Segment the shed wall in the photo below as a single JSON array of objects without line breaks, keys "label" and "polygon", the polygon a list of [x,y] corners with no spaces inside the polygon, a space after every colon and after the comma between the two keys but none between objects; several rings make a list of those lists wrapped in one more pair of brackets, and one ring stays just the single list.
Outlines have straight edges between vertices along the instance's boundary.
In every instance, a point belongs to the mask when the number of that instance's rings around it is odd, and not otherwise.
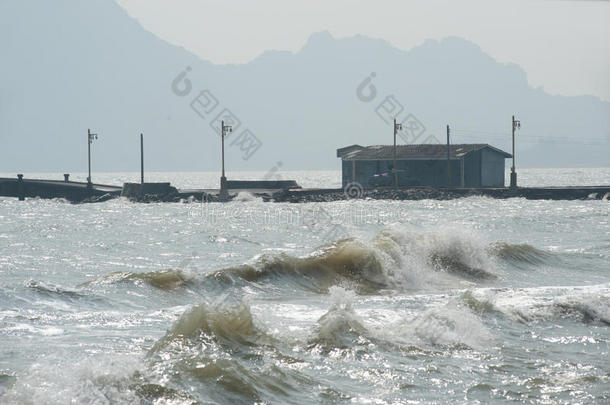
[{"label": "shed wall", "polygon": [[505,157],[494,151],[487,149],[483,149],[481,152],[481,186],[486,187],[504,187],[505,183]]},{"label": "shed wall", "polygon": [[[505,180],[505,156],[491,149],[481,149],[467,154],[461,159],[451,160],[451,185],[447,181],[447,161],[443,159],[420,160],[416,159],[410,160],[397,160],[397,168],[401,173],[399,177],[399,185],[408,185],[400,183],[412,182],[415,178],[423,186],[443,187],[448,186],[462,186],[462,176],[465,187],[503,187]],[[344,188],[350,181],[356,181],[366,188],[374,187],[370,182],[373,175],[391,171],[393,160],[365,160],[355,161],[355,180],[352,175],[352,161],[342,161],[342,183]]]}]

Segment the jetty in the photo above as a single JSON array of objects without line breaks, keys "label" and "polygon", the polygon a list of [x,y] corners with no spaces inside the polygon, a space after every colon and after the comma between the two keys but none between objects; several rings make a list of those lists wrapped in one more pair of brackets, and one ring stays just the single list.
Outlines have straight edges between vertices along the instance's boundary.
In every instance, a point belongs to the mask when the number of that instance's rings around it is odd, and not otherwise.
[{"label": "jetty", "polygon": [[191,201],[214,202],[231,201],[240,193],[245,192],[268,202],[289,202],[293,203],[324,202],[358,199],[381,200],[445,200],[476,196],[481,196],[500,199],[515,198],[523,198],[531,200],[610,200],[610,186],[524,187],[431,187],[419,186],[401,187],[351,188],[352,184],[345,188],[301,188],[294,180],[258,181],[226,181],[227,195],[222,197],[221,189],[179,189],[168,183],[126,183],[122,186],[70,181],[68,174],[64,175],[64,180],[28,179],[20,174],[13,178],[0,178],[0,197],[13,197],[22,200],[29,198],[54,199],[64,199],[73,203],[86,203],[101,202],[120,197],[124,197],[135,202],[178,202]]},{"label": "jetty", "polygon": [[273,193],[268,200],[278,202],[291,202],[295,203],[310,202],[325,202],[356,199],[383,200],[446,200],[477,196],[501,199],[516,198],[522,198],[530,200],[608,200],[610,196],[610,185],[606,186],[554,187],[520,187],[516,188],[506,187],[497,188],[481,187],[382,187],[371,189],[360,189],[355,191],[349,188],[341,189],[310,189],[286,190]]},{"label": "jetty", "polygon": [[23,174],[18,174],[16,178],[0,178],[0,196],[5,197],[15,197],[22,201],[28,198],[59,199],[63,199],[73,202],[99,202],[118,197],[122,191],[122,187],[118,186],[97,184],[86,182],[77,182],[69,180],[69,175],[64,175],[64,180],[32,179],[25,179]]}]

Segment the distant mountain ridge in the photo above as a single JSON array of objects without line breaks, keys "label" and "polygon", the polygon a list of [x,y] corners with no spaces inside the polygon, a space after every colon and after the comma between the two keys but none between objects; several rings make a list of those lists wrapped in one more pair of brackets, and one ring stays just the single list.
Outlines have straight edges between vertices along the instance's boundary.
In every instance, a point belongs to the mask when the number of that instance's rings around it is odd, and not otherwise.
[{"label": "distant mountain ridge", "polygon": [[445,124],[452,126],[452,143],[488,143],[510,152],[510,121],[513,113],[521,120],[522,128],[517,134],[517,166],[607,166],[610,162],[610,104],[592,96],[567,97],[550,95],[529,85],[526,74],[518,65],[497,63],[475,44],[456,37],[428,41],[407,51],[398,50],[385,41],[359,36],[336,40],[328,32],[314,33],[299,52],[267,51],[249,63],[238,65],[215,65],[158,38],[144,29],[112,0],[58,0],[51,2],[26,0],[0,3],[0,42],[4,60],[0,67],[0,171],[85,171],[87,127],[101,134],[93,146],[94,169],[106,171],[139,170],[139,132],[145,132],[147,169],[152,170],[217,170],[220,165],[220,144],[215,117],[236,116],[235,130],[227,139],[227,169],[232,170],[266,170],[281,164],[282,170],[340,168],[336,148],[356,143],[364,145],[392,143],[391,117],[398,112],[398,120],[407,119],[411,132],[400,137],[400,142],[445,141]]}]

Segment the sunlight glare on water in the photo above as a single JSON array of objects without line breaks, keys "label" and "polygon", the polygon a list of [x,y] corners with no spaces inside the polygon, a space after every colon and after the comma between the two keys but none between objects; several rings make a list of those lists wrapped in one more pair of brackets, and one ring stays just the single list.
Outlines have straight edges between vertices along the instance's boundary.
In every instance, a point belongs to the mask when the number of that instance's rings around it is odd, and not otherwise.
[{"label": "sunlight glare on water", "polygon": [[[58,200],[0,199],[0,403],[13,404],[113,403],[332,403],[479,402],[602,403],[610,400],[609,350],[610,334],[610,230],[608,201],[529,201],[522,199],[497,200],[477,197],[445,201],[379,201],[357,200],[305,204],[269,203],[246,197],[229,203],[136,204],[123,199],[77,205]],[[159,173],[150,176],[183,187],[214,187],[218,178],[209,174]],[[340,186],[337,172],[297,172],[285,174],[307,187]],[[589,169],[583,173],[567,168],[564,176],[585,176],[592,185],[608,182],[608,169]],[[99,181],[118,184],[133,174],[99,174]],[[533,183],[549,173],[532,169],[519,179]]]}]

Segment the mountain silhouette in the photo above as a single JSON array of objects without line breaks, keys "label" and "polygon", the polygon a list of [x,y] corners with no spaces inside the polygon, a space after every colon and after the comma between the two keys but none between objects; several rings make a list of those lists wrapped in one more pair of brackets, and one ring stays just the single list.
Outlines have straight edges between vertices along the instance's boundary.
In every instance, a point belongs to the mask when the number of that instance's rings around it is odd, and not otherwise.
[{"label": "mountain silhouette", "polygon": [[592,96],[565,97],[549,94],[528,84],[526,73],[518,65],[498,63],[470,41],[455,37],[428,41],[405,52],[384,41],[360,36],[338,39],[326,32],[314,33],[299,52],[267,51],[248,63],[219,65],[208,62],[179,47],[170,44],[149,33],[112,0],[58,0],[51,2],[25,0],[0,3],[0,43],[3,55],[0,67],[0,172],[54,171],[86,171],[87,128],[100,135],[93,145],[93,167],[99,171],[137,171],[139,167],[139,133],[145,133],[148,170],[218,170],[220,165],[220,137],[216,131],[219,119],[236,120],[225,142],[228,170],[267,170],[282,161],[282,169],[340,169],[335,149],[353,144],[392,144],[391,118],[395,115],[409,129],[399,137],[399,143],[446,142],[445,125],[451,125],[453,143],[488,143],[510,152],[511,114],[523,123],[517,134],[517,167],[607,166],[610,161],[610,104]]}]

